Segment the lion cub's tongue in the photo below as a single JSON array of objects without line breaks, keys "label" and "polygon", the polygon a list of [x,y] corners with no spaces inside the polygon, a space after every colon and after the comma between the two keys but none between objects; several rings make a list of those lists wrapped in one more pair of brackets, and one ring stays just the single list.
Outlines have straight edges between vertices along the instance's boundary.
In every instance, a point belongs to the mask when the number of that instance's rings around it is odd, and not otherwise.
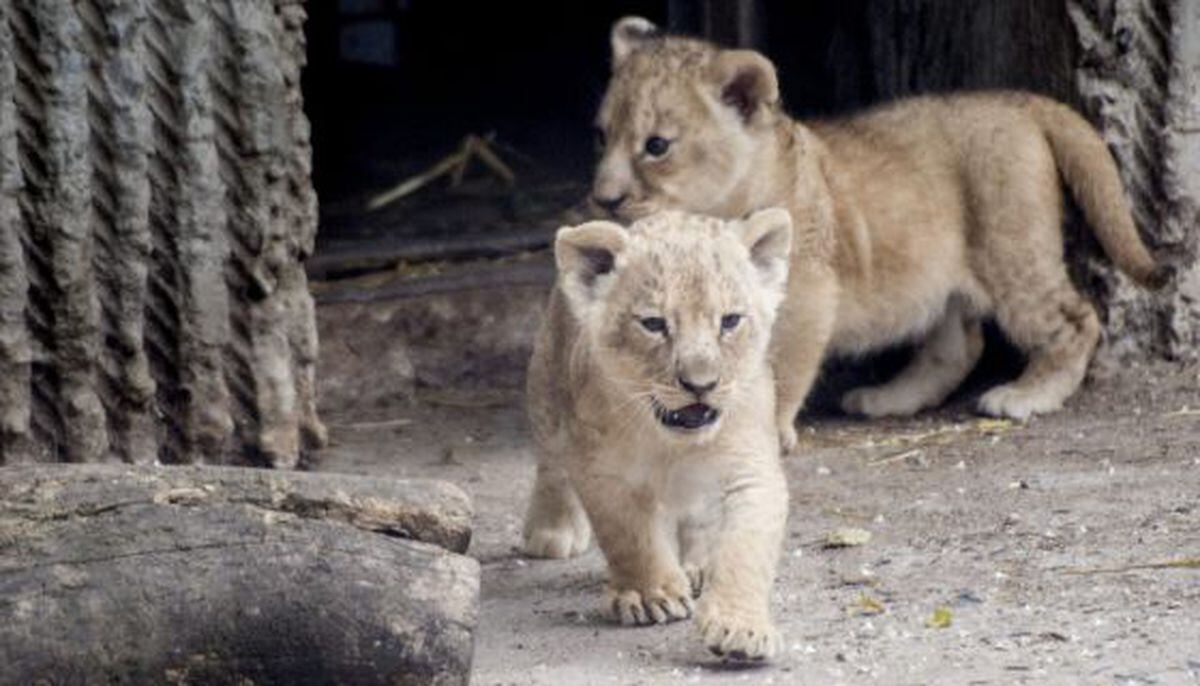
[{"label": "lion cub's tongue", "polygon": [[717,413],[716,409],[708,405],[701,403],[694,403],[675,411],[679,426],[686,428],[698,428],[706,425],[715,420]]}]

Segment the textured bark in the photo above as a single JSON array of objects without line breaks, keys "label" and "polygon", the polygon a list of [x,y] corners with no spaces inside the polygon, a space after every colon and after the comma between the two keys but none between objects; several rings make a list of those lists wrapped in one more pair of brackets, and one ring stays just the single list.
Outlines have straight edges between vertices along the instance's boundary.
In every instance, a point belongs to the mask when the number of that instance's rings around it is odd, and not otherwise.
[{"label": "textured bark", "polygon": [[8,20],[11,10],[7,0],[0,0],[0,461],[18,459],[28,447],[31,395],[30,373],[31,353],[26,316],[29,286],[19,221],[18,197],[22,182],[17,153],[17,112],[13,96],[17,84],[11,33]]},{"label": "textured bark", "polygon": [[316,338],[313,311],[301,262],[312,250],[316,219],[307,124],[302,108],[298,76],[304,60],[303,5],[297,0],[214,0],[207,2],[128,0],[0,0],[0,461],[246,462],[291,467],[306,449],[326,440],[313,397]]},{"label": "textured bark", "polygon": [[1200,338],[1200,271],[1196,263],[1200,226],[1200,6],[1190,0],[1069,0],[1067,4],[1081,53],[1074,76],[1085,109],[1099,127],[1119,163],[1133,202],[1135,218],[1157,254],[1177,267],[1177,278],[1170,288],[1155,294],[1145,293],[1111,270],[1089,264],[1089,272],[1103,287],[1112,351],[1122,356],[1148,351],[1174,358],[1195,358]]},{"label": "textured bark", "polygon": [[468,683],[478,606],[479,568],[475,561],[461,555],[469,541],[470,504],[458,488],[438,482],[384,482],[356,477],[209,468],[157,468],[90,465],[0,468],[0,683]]}]

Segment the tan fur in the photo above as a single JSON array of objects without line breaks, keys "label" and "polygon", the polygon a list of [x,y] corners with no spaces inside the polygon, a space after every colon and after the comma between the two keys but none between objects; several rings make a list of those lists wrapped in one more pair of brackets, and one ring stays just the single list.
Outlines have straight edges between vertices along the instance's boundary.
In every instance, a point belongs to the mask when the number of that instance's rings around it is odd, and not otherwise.
[{"label": "tan fur", "polygon": [[[769,597],[787,514],[787,495],[775,427],[761,418],[774,416],[774,387],[767,355],[770,334],[787,279],[792,222],[785,211],[774,208],[733,223],[669,211],[640,220],[627,230],[612,222],[593,222],[558,232],[555,249],[559,275],[531,362],[526,393],[540,462],[525,527],[526,551],[534,556],[564,557],[584,551],[593,528],[609,566],[609,609],[622,623],[664,622],[691,616],[693,594],[704,587],[696,613],[704,645],[718,653],[748,659],[769,658],[779,645],[769,612]],[[721,411],[716,423],[687,431],[665,426],[654,408],[684,408],[700,400]],[[662,317],[668,325],[664,333],[649,332],[641,322],[647,317]],[[722,328],[722,317],[733,313],[743,316],[734,329]]]},{"label": "tan fur", "polygon": [[[991,316],[1030,360],[1021,378],[987,392],[979,402],[983,412],[1021,419],[1057,409],[1079,386],[1100,333],[1097,314],[1069,282],[1062,255],[1062,177],[1116,265],[1142,283],[1155,284],[1164,278],[1138,236],[1113,160],[1095,131],[1070,108],[1030,93],[1002,92],[912,98],[845,119],[804,123],[791,120],[781,110],[773,65],[755,52],[720,49],[701,41],[655,35],[642,20],[633,31],[624,19],[614,27],[614,71],[596,122],[606,139],[592,194],[625,220],[672,207],[731,219],[769,205],[789,208],[797,225],[789,292],[780,314],[774,347],[781,434],[786,448],[795,445],[794,422],[826,349],[853,354],[908,340],[921,342],[911,367],[883,387],[858,389],[843,399],[846,410],[871,415],[906,414],[941,402],[971,370],[980,353],[980,319]],[[650,156],[644,145],[654,135],[671,141],[667,155]]]}]

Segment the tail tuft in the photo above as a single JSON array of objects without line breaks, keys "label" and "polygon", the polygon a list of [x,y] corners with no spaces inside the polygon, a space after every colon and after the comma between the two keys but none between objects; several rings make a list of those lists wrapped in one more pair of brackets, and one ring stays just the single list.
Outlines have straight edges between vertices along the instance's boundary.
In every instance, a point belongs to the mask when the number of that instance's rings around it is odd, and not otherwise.
[{"label": "tail tuft", "polygon": [[1157,290],[1162,288],[1174,279],[1176,272],[1174,266],[1163,264],[1159,264],[1148,274],[1138,280],[1140,284],[1146,288],[1153,290]]}]

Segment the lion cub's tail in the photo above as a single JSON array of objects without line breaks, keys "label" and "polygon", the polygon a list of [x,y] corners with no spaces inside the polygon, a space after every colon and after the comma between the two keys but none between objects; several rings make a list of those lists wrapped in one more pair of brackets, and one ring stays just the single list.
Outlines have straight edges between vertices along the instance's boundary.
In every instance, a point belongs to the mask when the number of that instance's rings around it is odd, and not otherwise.
[{"label": "lion cub's tail", "polygon": [[1107,147],[1090,123],[1069,107],[1048,99],[1034,98],[1031,112],[1045,134],[1062,175],[1105,251],[1119,268],[1139,283],[1150,288],[1159,288],[1171,277],[1169,268],[1157,264],[1138,234],[1116,165]]}]

